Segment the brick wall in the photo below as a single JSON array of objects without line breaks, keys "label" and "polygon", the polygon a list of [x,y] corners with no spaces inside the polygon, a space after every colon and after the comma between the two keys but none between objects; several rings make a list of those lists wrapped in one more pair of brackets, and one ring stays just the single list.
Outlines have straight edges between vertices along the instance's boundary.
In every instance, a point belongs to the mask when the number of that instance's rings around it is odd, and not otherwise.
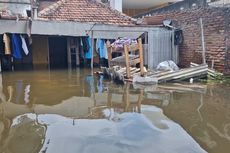
[{"label": "brick wall", "polygon": [[226,74],[230,74],[230,9],[227,9],[225,12],[225,43],[226,49],[225,47],[226,52],[225,61],[225,72]]},{"label": "brick wall", "polygon": [[204,19],[203,20],[204,30],[205,43],[206,47],[206,59],[210,67],[213,59],[215,61],[214,68],[221,72],[230,73],[230,36],[230,24],[229,20],[230,16],[230,8],[200,8],[196,9],[192,9],[180,11],[173,11],[165,13],[159,13],[163,15],[168,19],[172,19],[174,26],[183,29],[184,41],[182,45],[180,45],[180,66],[185,67],[189,66],[190,62],[202,63],[202,50],[201,33],[200,18]]}]

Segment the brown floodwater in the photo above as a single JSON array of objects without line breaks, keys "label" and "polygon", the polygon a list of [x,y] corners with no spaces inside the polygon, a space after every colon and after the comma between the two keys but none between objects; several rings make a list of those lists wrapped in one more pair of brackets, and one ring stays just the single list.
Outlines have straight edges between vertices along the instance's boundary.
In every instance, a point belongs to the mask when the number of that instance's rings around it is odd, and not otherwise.
[{"label": "brown floodwater", "polygon": [[155,86],[144,86],[128,84],[124,85],[116,85],[110,81],[105,79],[101,76],[92,76],[90,71],[86,69],[71,70],[16,72],[7,72],[0,74],[0,153],[109,153],[192,153],[201,153],[205,152],[216,153],[226,153],[230,152],[230,86],[221,84],[167,84]]}]

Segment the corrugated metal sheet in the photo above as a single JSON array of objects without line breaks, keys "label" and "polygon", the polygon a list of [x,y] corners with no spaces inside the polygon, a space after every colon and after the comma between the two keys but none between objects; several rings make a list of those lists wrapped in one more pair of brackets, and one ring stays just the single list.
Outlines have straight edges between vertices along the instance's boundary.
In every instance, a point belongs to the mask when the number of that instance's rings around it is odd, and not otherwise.
[{"label": "corrugated metal sheet", "polygon": [[150,31],[148,34],[148,54],[145,54],[145,59],[147,59],[147,63],[146,61],[144,62],[148,64],[148,68],[153,69],[161,62],[168,60],[172,60],[176,63],[178,63],[179,60],[178,55],[178,46],[175,46],[174,43],[174,31],[161,28],[158,29],[153,31]]}]

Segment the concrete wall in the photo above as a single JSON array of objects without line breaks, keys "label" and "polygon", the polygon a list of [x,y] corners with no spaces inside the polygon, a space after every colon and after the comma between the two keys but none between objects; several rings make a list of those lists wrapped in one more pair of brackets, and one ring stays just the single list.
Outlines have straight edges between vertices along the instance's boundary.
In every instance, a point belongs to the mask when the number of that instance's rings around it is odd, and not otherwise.
[{"label": "concrete wall", "polygon": [[137,18],[145,16],[151,14],[156,13],[160,13],[172,11],[179,10],[184,10],[194,8],[198,8],[203,7],[207,5],[206,0],[183,0],[185,1],[180,1],[167,6],[156,9],[154,9],[150,11],[134,16]]},{"label": "concrete wall", "polygon": [[48,41],[48,37],[46,36],[32,36],[32,40],[33,40],[32,44],[33,60],[34,69],[44,69],[48,68],[49,46]]},{"label": "concrete wall", "polygon": [[27,16],[26,11],[27,10],[31,10],[31,7],[30,0],[0,0],[0,12],[2,11],[6,11],[10,14],[8,15],[13,14],[11,15],[18,14],[19,14],[25,17]]},{"label": "concrete wall", "polygon": [[230,43],[229,39],[230,33],[230,19],[229,11],[230,13],[230,8],[200,8],[198,9],[192,9],[181,11],[175,11],[164,13],[158,13],[164,15],[168,19],[173,20],[174,26],[179,28],[183,30],[184,41],[180,48],[180,66],[186,67],[190,65],[190,62],[202,63],[202,58],[201,54],[202,48],[201,37],[201,33],[200,18],[203,18],[204,33],[206,49],[206,59],[210,67],[213,59],[214,61],[214,68],[221,72],[230,73]]}]

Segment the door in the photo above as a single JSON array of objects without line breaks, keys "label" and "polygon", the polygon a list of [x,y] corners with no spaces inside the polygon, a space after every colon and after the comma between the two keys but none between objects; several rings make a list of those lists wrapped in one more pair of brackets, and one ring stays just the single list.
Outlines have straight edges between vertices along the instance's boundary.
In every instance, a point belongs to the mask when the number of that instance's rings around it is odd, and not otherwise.
[{"label": "door", "polygon": [[62,69],[67,68],[67,39],[64,37],[50,37],[49,40],[49,54],[50,68],[53,69]]}]

